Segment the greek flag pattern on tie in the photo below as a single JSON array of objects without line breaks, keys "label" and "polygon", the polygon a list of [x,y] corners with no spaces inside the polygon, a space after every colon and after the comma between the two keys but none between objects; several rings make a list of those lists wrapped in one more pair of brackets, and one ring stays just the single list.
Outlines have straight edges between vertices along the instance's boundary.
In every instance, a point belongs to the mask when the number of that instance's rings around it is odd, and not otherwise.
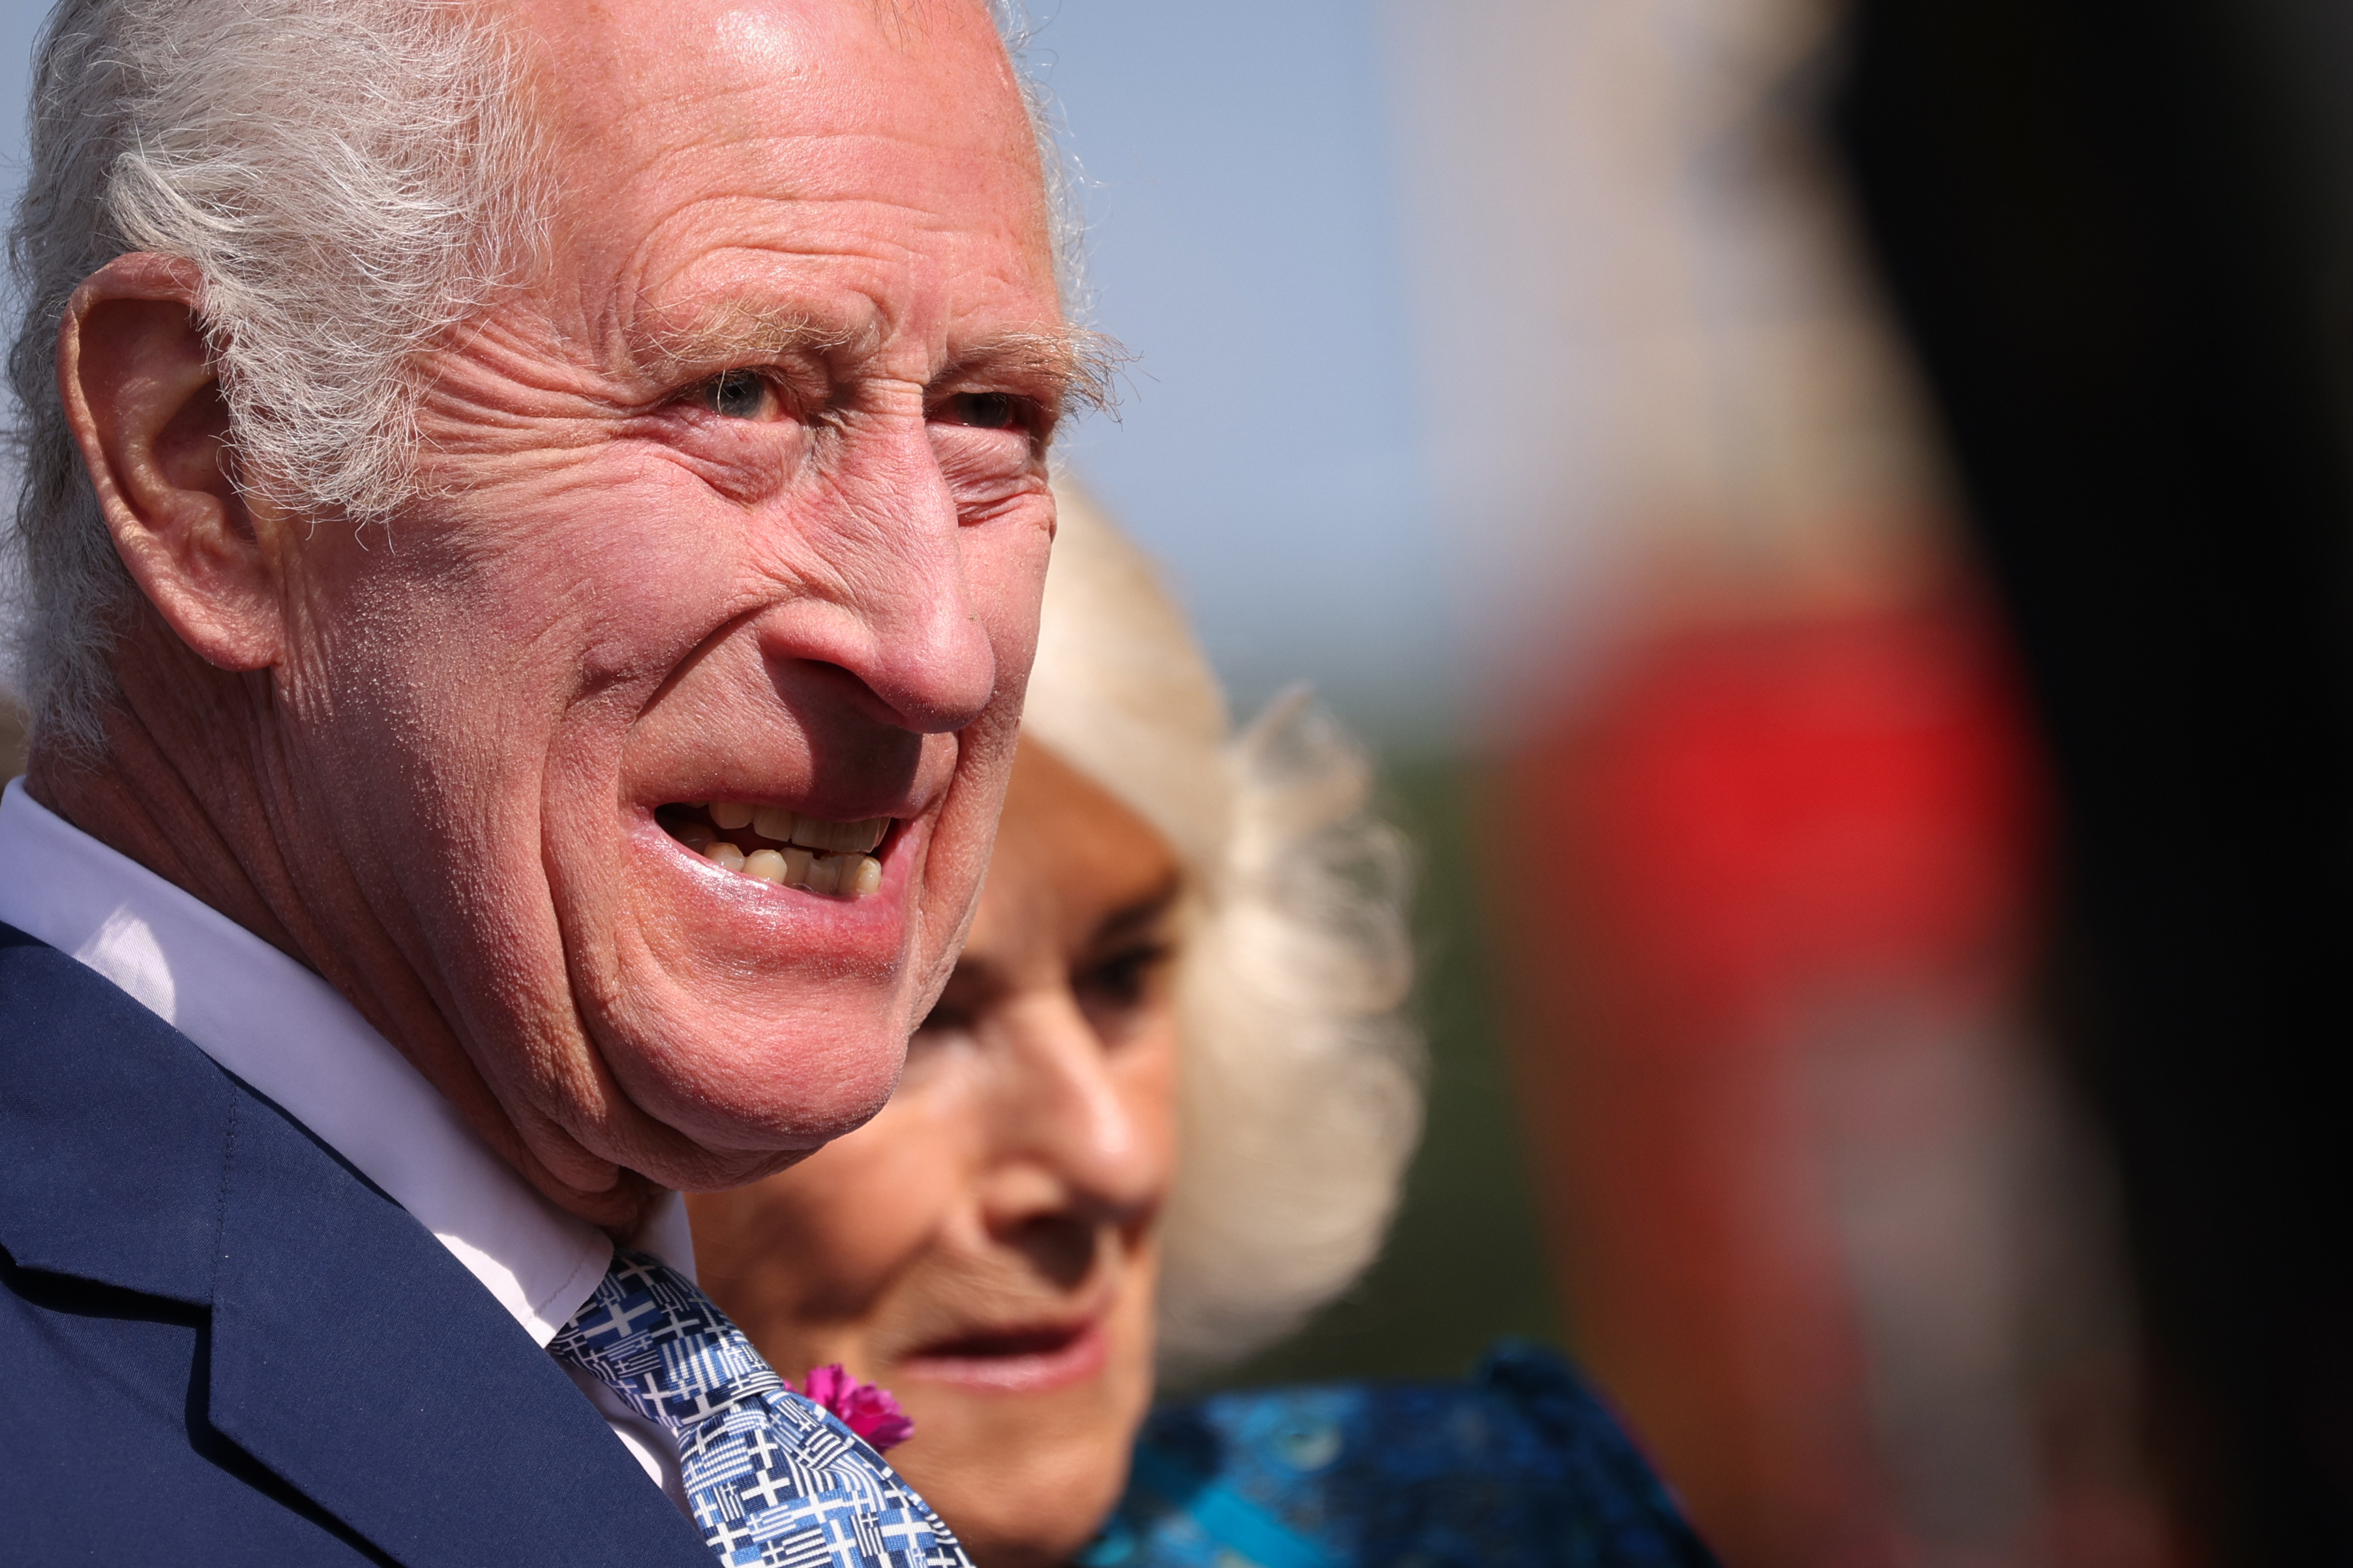
[{"label": "greek flag pattern on tie", "polygon": [[635,1410],[670,1430],[679,1442],[684,1489],[710,1548],[722,1564],[740,1568],[973,1568],[949,1530],[875,1449],[824,1408],[788,1389],[738,1328],[686,1278],[648,1255],[621,1251],[589,1301],[548,1347],[617,1391]]}]

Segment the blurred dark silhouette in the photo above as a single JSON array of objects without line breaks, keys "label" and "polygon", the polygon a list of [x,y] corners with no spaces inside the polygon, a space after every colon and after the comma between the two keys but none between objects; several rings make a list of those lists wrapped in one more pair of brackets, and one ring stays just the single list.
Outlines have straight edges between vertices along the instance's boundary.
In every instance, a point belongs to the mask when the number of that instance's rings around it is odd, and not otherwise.
[{"label": "blurred dark silhouette", "polygon": [[2353,503],[2345,378],[2353,279],[2345,150],[2353,74],[2353,15],[2304,0],[1862,0],[1836,123],[1866,226],[1937,404],[1982,548],[2013,621],[2057,777],[2064,899],[2062,1026],[2116,1142],[2151,1358],[2158,1456],[2175,1507],[2215,1563],[2305,1564],[2353,1561],[2353,1142],[2347,1126],[2353,1023],[2353,678],[2346,614]]}]

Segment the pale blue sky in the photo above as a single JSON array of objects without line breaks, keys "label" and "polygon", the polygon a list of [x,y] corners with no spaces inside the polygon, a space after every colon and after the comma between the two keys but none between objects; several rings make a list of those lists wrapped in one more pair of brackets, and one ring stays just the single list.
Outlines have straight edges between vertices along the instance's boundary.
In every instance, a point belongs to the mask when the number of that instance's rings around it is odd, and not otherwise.
[{"label": "pale blue sky", "polygon": [[1293,678],[1310,677],[1345,708],[1385,727],[1427,719],[1443,701],[1449,578],[1430,528],[1418,395],[1375,6],[1364,0],[1034,0],[1040,24],[1031,57],[1060,99],[1086,180],[1097,323],[1138,353],[1119,422],[1094,421],[1072,441],[1070,461],[1169,568],[1195,611],[1210,650],[1245,707]]},{"label": "pale blue sky", "polygon": [[[1085,177],[1095,322],[1135,351],[1119,422],[1093,420],[1071,443],[1070,462],[1168,568],[1244,711],[1293,679],[1308,678],[1366,726],[1391,734],[1426,734],[1445,709],[1447,577],[1431,530],[1413,371],[1376,10],[1369,0],[1035,0],[1034,60],[1059,96]],[[26,63],[44,5],[0,0],[0,113],[11,170],[21,153]]]}]

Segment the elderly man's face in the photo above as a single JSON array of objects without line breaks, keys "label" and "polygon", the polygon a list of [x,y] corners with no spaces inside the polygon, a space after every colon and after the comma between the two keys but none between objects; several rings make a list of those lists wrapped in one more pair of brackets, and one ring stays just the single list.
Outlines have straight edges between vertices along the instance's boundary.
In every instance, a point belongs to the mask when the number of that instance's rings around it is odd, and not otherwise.
[{"label": "elderly man's face", "polygon": [[[522,1139],[525,1163],[581,1194],[611,1187],[618,1165],[688,1187],[747,1180],[855,1125],[881,1103],[967,921],[1005,785],[1054,521],[1042,452],[1070,372],[1031,133],[1006,59],[978,4],[775,0],[722,7],[541,0],[524,24],[563,184],[539,280],[432,361],[425,424],[428,495],[381,536],[305,545],[293,651],[280,676],[337,852]],[[888,817],[878,890],[852,898],[771,884],[702,858],[664,826],[708,802],[787,810],[838,824]]]}]

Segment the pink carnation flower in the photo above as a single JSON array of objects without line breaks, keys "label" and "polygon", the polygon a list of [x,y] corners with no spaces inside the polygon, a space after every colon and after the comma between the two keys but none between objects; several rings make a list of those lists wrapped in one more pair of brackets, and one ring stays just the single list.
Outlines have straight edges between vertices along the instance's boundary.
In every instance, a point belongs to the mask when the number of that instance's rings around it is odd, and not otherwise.
[{"label": "pink carnation flower", "polygon": [[811,1368],[800,1392],[830,1412],[880,1452],[909,1439],[914,1427],[890,1393],[878,1385],[861,1383],[849,1375],[842,1365],[836,1363]]}]

